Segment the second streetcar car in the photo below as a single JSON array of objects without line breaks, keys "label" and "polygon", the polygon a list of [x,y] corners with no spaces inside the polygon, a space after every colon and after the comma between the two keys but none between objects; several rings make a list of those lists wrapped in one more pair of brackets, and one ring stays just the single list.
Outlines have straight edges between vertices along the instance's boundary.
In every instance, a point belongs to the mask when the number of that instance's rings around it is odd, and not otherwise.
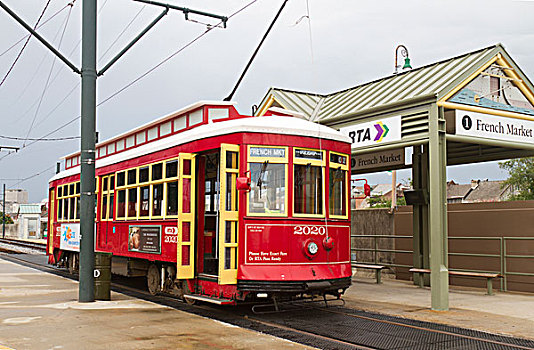
[{"label": "second streetcar car", "polygon": [[[163,118],[98,144],[96,166],[97,185],[95,250],[112,254],[112,273],[127,276],[146,276],[150,293],[169,292],[191,300],[203,300],[225,305],[258,298],[289,297],[304,295],[341,295],[351,283],[349,189],[350,183],[350,140],[336,130],[292,116],[272,112],[262,117],[241,116],[230,102],[200,102]],[[49,234],[47,250],[51,264],[63,264],[73,271],[77,270],[79,249],[80,152],[65,157],[65,169],[49,180]]]}]

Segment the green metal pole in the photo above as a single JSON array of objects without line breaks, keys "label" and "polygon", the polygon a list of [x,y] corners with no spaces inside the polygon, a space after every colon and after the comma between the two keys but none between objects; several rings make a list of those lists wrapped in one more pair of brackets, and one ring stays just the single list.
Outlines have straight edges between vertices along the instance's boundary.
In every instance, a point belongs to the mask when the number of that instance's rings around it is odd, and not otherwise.
[{"label": "green metal pole", "polygon": [[[429,236],[430,238],[429,229],[429,203],[422,206],[422,220],[421,224],[422,234],[421,233],[422,255],[423,259],[422,263],[422,267],[426,269],[430,269],[430,249]],[[421,174],[422,186],[423,190],[428,193],[429,189],[429,148],[428,144],[423,144],[423,148],[421,170]],[[430,278],[429,274],[422,274],[423,282],[423,286],[430,286]]]},{"label": "green metal pole", "polygon": [[94,265],[95,187],[95,135],[96,113],[96,81],[97,77],[96,66],[96,58],[97,0],[83,0],[82,6],[82,67],[81,71],[82,87],[81,120],[81,180],[80,223],[81,240],[80,245],[79,302],[91,302],[95,301],[94,292]]},{"label": "green metal pole", "polygon": [[5,200],[6,190],[6,186],[7,185],[3,184],[3,202],[2,206],[3,218],[2,230],[3,234],[3,238],[5,238],[5,224],[6,220],[5,209]]},{"label": "green metal pole", "polygon": [[432,104],[429,115],[429,184],[430,194],[429,217],[430,248],[431,290],[431,304],[432,310],[445,311],[449,310],[449,290],[447,261],[448,257],[447,250],[446,177],[446,156],[445,121],[440,114],[436,104]]},{"label": "green metal pole", "polygon": [[[412,222],[413,226],[413,268],[423,268],[422,257],[422,250],[421,235],[423,230],[421,228],[421,219],[422,205],[414,205],[412,210],[413,214]],[[421,180],[421,145],[413,146],[412,168],[413,189],[419,189],[422,187]],[[413,273],[414,284],[422,286],[422,284],[420,284],[421,274],[417,273]]]}]

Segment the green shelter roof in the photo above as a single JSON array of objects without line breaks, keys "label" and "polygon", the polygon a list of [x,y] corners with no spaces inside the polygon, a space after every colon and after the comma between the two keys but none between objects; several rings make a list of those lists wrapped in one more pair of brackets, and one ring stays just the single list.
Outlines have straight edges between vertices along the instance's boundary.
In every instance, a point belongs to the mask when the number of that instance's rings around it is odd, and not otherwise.
[{"label": "green shelter roof", "polygon": [[[440,99],[472,75],[493,57],[500,53],[513,62],[500,43],[492,46],[455,57],[389,76],[337,92],[326,94],[319,94],[275,88],[270,89],[258,108],[259,113],[263,113],[272,105],[299,112],[305,114],[310,120],[328,124],[329,119],[340,118],[346,115],[381,107],[393,106],[400,102],[431,96]],[[515,69],[532,89],[532,85],[516,65]]]}]

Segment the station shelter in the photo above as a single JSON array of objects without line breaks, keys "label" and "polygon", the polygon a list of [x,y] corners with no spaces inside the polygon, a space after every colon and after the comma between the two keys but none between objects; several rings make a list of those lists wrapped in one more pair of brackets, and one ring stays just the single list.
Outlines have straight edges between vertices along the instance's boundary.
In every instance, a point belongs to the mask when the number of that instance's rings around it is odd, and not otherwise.
[{"label": "station shelter", "polygon": [[[358,174],[408,168],[412,169],[413,190],[410,201],[413,205],[413,267],[430,269],[431,301],[432,310],[449,310],[449,299],[447,229],[446,166],[534,156],[534,86],[500,43],[489,47],[329,94],[320,94],[275,88],[271,88],[256,109],[255,115],[262,115],[290,113],[340,130],[352,138],[352,174]],[[406,156],[409,147],[413,153],[410,165]],[[418,283],[419,276],[414,275],[414,282]]]}]

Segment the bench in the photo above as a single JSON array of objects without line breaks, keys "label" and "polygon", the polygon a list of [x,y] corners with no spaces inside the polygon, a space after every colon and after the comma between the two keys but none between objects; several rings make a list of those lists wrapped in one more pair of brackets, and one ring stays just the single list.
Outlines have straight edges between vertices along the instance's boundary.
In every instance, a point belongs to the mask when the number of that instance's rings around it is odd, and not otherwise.
[{"label": "bench", "polygon": [[[478,272],[458,271],[448,271],[449,275],[453,276],[472,277],[479,277],[487,279],[487,295],[493,295],[493,291],[492,280],[495,278],[500,278],[503,276],[498,273],[482,273]],[[412,268],[408,271],[410,272],[419,274],[419,287],[423,287],[423,280],[422,275],[426,273],[430,273],[432,271],[429,269],[416,268]]]},{"label": "bench", "polygon": [[381,273],[382,269],[386,268],[386,266],[379,265],[365,264],[356,263],[352,263],[351,266],[355,268],[361,268],[375,270],[376,283],[379,284],[381,284]]}]

